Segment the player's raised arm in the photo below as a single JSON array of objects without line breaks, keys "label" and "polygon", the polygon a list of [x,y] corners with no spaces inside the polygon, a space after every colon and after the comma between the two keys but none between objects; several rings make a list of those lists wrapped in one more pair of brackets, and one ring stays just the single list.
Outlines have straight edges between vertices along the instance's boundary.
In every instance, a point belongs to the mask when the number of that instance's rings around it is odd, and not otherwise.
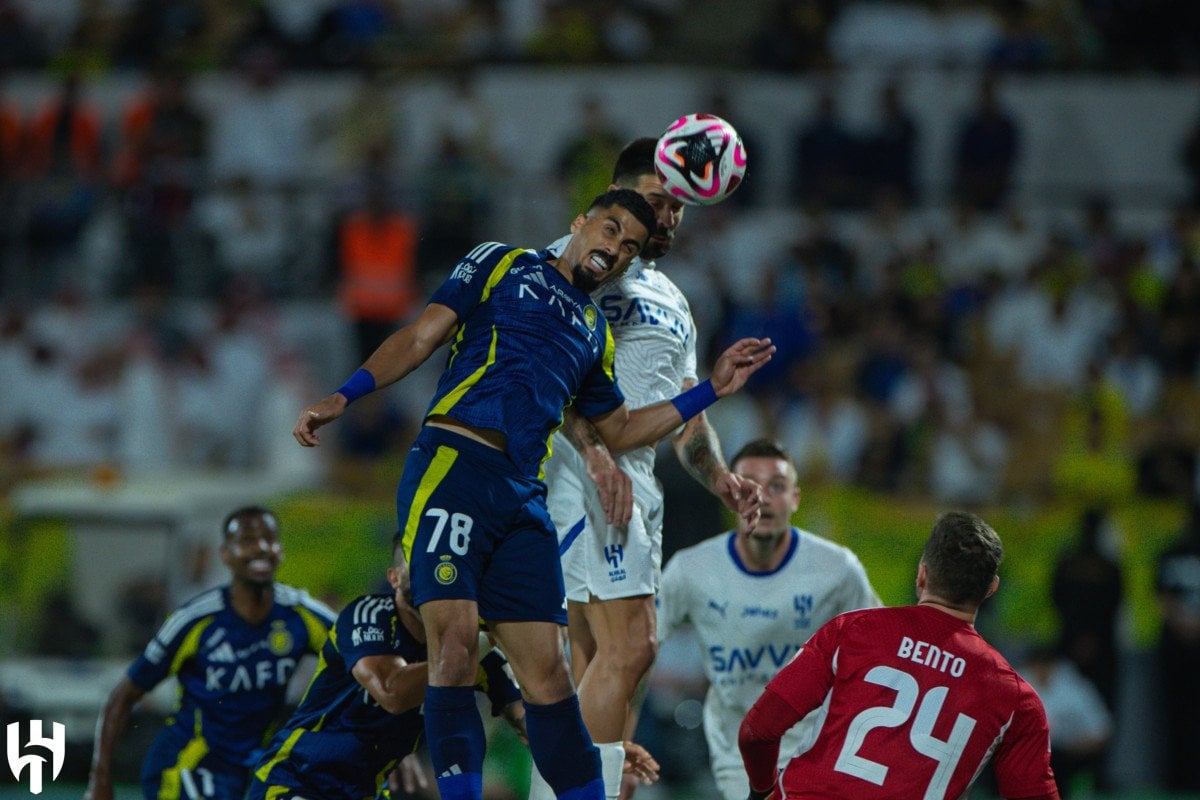
[{"label": "player's raised arm", "polygon": [[[716,432],[708,422],[702,411],[686,423],[673,442],[678,459],[690,475],[717,497],[732,511],[748,521],[751,532],[757,520],[761,503],[760,488],[754,481],[731,471],[725,461]],[[684,382],[684,390],[693,388],[695,381],[689,380]]]},{"label": "player's raised arm", "polygon": [[350,402],[370,392],[398,381],[424,362],[437,348],[450,340],[458,326],[458,315],[454,310],[438,303],[430,303],[416,320],[390,335],[344,385],[332,394],[302,410],[292,434],[303,447],[319,446],[320,440],[317,429],[341,416]]},{"label": "player's raised arm", "polygon": [[713,370],[711,378],[669,400],[631,411],[625,404],[606,414],[591,419],[611,452],[616,453],[642,446],[651,446],[682,423],[690,419],[721,398],[732,394],[741,389],[749,378],[770,360],[776,349],[769,339],[747,337],[738,341],[723,352]]}]

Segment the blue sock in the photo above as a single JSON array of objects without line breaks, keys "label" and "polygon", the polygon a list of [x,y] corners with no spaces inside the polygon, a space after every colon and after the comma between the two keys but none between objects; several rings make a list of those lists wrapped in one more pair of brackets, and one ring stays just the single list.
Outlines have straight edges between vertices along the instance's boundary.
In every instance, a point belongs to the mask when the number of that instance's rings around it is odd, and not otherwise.
[{"label": "blue sock", "polygon": [[476,704],[473,687],[439,687],[429,686],[426,690],[424,705],[424,721],[431,759],[442,800],[480,800],[482,796],[482,771],[486,745],[485,734]]},{"label": "blue sock", "polygon": [[548,705],[525,703],[527,731],[531,753],[539,771],[560,800],[605,800],[599,751],[593,744],[584,726],[577,697],[572,695],[567,699]]}]

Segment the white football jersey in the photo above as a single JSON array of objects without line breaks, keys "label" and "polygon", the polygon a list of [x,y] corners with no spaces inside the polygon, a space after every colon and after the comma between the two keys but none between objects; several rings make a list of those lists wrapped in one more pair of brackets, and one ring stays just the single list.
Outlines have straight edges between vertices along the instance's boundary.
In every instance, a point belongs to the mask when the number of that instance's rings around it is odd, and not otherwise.
[{"label": "white football jersey", "polygon": [[[600,287],[592,296],[606,318],[616,343],[615,370],[619,385],[631,410],[672,398],[681,391],[684,380],[696,380],[696,327],[686,298],[670,279],[649,262],[636,258],[625,275],[618,280]],[[623,455],[617,462],[628,472],[630,467],[642,476],[653,475],[654,447],[643,447]],[[555,434],[553,445],[555,451],[572,447],[563,435]],[[557,256],[571,236],[564,236],[547,248]]]},{"label": "white football jersey", "polygon": [[[827,621],[846,611],[882,605],[857,557],[850,549],[794,527],[791,547],[780,566],[770,573],[751,572],[736,553],[733,532],[723,533],[677,552],[665,566],[658,598],[658,637],[664,640],[679,626],[689,622],[701,647],[703,666],[710,685],[705,699],[703,720],[713,771],[743,768],[737,738],[742,720],[771,678],[798,653],[803,644]],[[785,765],[795,753],[808,748],[815,737],[819,710],[788,732],[781,741],[780,766]]]}]

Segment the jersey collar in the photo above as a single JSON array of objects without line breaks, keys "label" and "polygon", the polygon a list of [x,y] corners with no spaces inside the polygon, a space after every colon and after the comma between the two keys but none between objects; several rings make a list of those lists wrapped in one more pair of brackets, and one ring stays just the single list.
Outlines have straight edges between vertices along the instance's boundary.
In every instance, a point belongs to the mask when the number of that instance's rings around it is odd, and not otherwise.
[{"label": "jersey collar", "polygon": [[727,550],[736,567],[744,574],[754,577],[767,577],[778,573],[788,565],[797,550],[800,539],[799,530],[793,526],[790,530],[791,534],[791,542],[785,555],[780,563],[774,570],[764,571],[758,571],[750,569],[744,564],[736,550],[735,543],[737,534],[736,530],[729,533],[727,540]]},{"label": "jersey collar", "polygon": [[639,256],[635,258],[626,274],[626,277],[641,277],[643,273],[656,269],[656,263],[651,260],[645,260]]}]

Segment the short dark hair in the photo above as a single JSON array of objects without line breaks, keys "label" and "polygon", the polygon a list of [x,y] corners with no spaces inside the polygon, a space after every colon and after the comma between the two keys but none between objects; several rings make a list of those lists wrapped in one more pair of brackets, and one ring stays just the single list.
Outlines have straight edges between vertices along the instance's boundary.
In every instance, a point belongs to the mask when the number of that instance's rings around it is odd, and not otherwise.
[{"label": "short dark hair", "polygon": [[249,516],[269,516],[278,523],[278,519],[274,512],[260,505],[248,505],[236,509],[232,511],[225,517],[221,527],[223,540],[227,540],[231,535],[230,527],[236,519]]},{"label": "short dark hair", "polygon": [[642,175],[656,174],[654,163],[654,155],[657,143],[657,139],[649,137],[642,137],[629,142],[622,150],[618,156],[613,173],[612,183],[629,188],[633,186]]},{"label": "short dark hair", "polygon": [[999,536],[982,518],[968,512],[952,511],[938,517],[926,543],[921,560],[926,565],[928,590],[952,604],[966,604],[978,606],[988,595],[1003,558],[1003,549]]},{"label": "short dark hair", "polygon": [[654,211],[647,201],[638,193],[630,189],[622,188],[607,191],[596,197],[588,207],[588,211],[598,208],[610,208],[614,206],[620,206],[628,211],[645,227],[647,232],[643,245],[656,228],[656,216]]},{"label": "short dark hair", "polygon": [[749,442],[739,449],[729,462],[731,470],[735,468],[738,462],[745,458],[758,457],[772,458],[785,460],[794,467],[792,460],[788,454],[778,442],[763,437]]}]

